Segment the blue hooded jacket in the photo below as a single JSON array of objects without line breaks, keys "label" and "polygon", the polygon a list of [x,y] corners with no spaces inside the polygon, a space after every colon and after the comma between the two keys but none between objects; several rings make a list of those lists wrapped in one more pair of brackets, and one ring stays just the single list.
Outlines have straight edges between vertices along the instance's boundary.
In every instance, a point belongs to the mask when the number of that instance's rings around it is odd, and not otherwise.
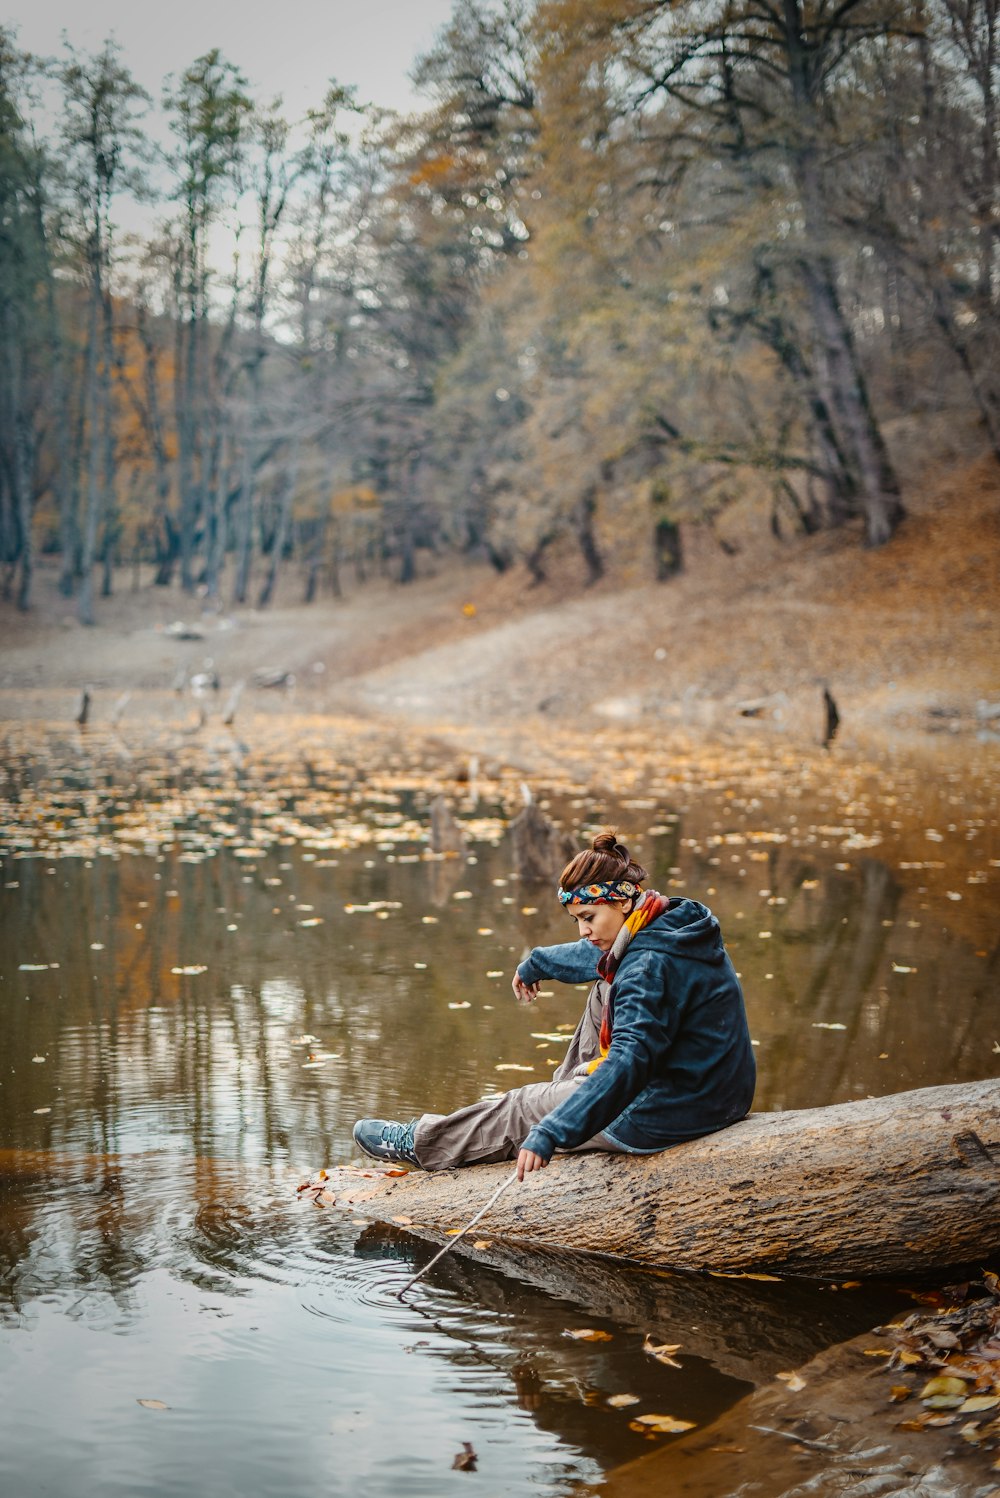
[{"label": "blue hooded jacket", "polygon": [[[522,1146],[548,1160],[556,1149],[573,1149],[602,1131],[627,1152],[652,1152],[724,1128],[745,1116],[752,1103],[756,1071],[740,983],[723,944],[719,924],[708,907],[687,898],[672,898],[666,910],[631,939],[611,984],[612,1036],[608,1057],[571,1094],[530,1131]],[[597,979],[598,948],[583,941],[533,949],[517,970],[524,984],[550,979],[576,984]]]}]

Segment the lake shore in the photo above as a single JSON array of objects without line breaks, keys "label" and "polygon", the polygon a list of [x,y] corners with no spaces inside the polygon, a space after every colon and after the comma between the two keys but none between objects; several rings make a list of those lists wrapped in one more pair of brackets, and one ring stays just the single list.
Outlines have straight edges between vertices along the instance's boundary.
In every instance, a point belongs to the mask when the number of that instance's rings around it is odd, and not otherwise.
[{"label": "lake shore", "polygon": [[[300,581],[289,569],[273,609],[206,608],[204,598],[153,586],[149,572],[118,575],[115,596],[99,602],[97,625],[79,626],[72,601],[58,596],[55,566],[43,558],[36,577],[36,607],[26,615],[1,605],[0,718],[72,722],[83,687],[91,692],[90,723],[156,718],[190,724],[220,716],[235,684],[247,683],[236,719],[294,709],[311,714],[352,712],[432,728],[443,723],[483,730],[484,743],[505,728],[527,748],[532,722],[570,729],[681,726],[743,733],[761,730],[804,742],[822,743],[827,726],[824,687],[833,694],[843,733],[905,741],[1000,738],[1000,478],[985,462],[964,476],[960,495],[944,484],[917,507],[891,546],[866,552],[848,532],[827,533],[783,545],[768,537],[750,537],[736,555],[726,555],[704,530],[689,534],[686,572],[666,584],[645,581],[643,559],[622,562],[613,575],[584,591],[569,557],[542,587],[529,588],[520,570],[499,577],[486,567],[429,558],[418,581],[404,587],[380,578],[307,606],[297,600]],[[253,685],[255,672],[285,679],[278,689]],[[198,696],[198,675],[219,679]]]}]

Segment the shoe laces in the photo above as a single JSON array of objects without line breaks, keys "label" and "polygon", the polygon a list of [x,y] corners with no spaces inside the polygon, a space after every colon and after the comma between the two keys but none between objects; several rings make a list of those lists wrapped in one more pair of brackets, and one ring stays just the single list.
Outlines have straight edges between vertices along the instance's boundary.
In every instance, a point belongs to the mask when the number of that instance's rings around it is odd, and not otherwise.
[{"label": "shoe laces", "polygon": [[391,1123],[382,1128],[381,1135],[381,1140],[383,1144],[398,1151],[412,1151],[414,1142],[413,1135],[413,1124]]}]

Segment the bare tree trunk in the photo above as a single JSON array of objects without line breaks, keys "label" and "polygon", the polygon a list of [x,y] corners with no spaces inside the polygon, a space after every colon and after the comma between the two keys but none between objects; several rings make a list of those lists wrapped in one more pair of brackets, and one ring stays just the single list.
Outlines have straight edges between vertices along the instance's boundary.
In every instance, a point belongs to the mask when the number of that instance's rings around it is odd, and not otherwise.
[{"label": "bare tree trunk", "polygon": [[102,578],[101,597],[110,597],[113,590],[113,561],[119,533],[119,515],[116,490],[116,461],[112,375],[114,364],[113,337],[113,304],[109,290],[105,288],[103,303],[103,352],[101,386],[103,478],[104,492],[104,529],[102,547]]},{"label": "bare tree trunk", "polygon": [[905,515],[898,481],[874,413],[851,333],[837,294],[834,271],[825,247],[831,240],[815,143],[822,129],[815,101],[816,83],[805,46],[801,0],[782,0],[784,39],[798,142],[790,150],[792,170],[802,198],[806,240],[799,258],[815,336],[815,368],[820,390],[836,432],[838,445],[856,482],[870,546],[887,542]]},{"label": "bare tree trunk", "polygon": [[253,442],[249,431],[244,434],[244,442],[236,536],[237,558],[232,601],[244,605],[248,595],[253,553],[255,496],[253,449]]},{"label": "bare tree trunk", "polygon": [[258,599],[258,608],[267,607],[271,602],[288,535],[293,500],[297,483],[299,464],[299,451],[296,443],[285,472],[278,520],[273,541],[269,568]]},{"label": "bare tree trunk", "polygon": [[597,493],[596,486],[590,485],[573,508],[572,515],[573,528],[587,569],[586,585],[590,586],[599,580],[604,574],[604,564],[596,543],[593,526],[597,502]]},{"label": "bare tree trunk", "polygon": [[78,618],[86,626],[94,625],[93,571],[103,498],[100,479],[101,445],[99,438],[101,412],[99,382],[98,329],[101,290],[99,281],[95,280],[91,298],[84,397],[86,415],[87,477],[86,510],[82,543],[81,566],[82,575],[78,603]]},{"label": "bare tree trunk", "polygon": [[149,324],[147,307],[140,303],[137,312],[137,329],[143,352],[143,383],[145,402],[142,413],[154,462],[155,482],[155,500],[154,509],[159,565],[155,581],[162,586],[170,582],[176,557],[176,532],[169,515],[170,473],[163,423],[158,374],[158,354]]},{"label": "bare tree trunk", "polygon": [[19,610],[26,611],[30,607],[33,570],[32,497],[33,444],[29,418],[23,403],[23,349],[14,308],[8,299],[3,307],[3,331],[9,395],[9,414],[11,426],[10,483],[12,507],[18,535],[17,550],[19,580],[16,589],[16,603]]}]

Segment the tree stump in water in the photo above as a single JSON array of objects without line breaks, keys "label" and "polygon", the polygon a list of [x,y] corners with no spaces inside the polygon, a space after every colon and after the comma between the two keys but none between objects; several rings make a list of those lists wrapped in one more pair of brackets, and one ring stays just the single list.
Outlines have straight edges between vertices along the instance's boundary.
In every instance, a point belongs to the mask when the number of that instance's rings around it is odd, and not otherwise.
[{"label": "tree stump in water", "polygon": [[513,845],[514,865],[522,880],[537,883],[554,881],[577,848],[569,835],[560,831],[535,801],[530,801],[509,825],[508,834]]},{"label": "tree stump in water", "polygon": [[465,834],[460,824],[454,816],[444,795],[438,795],[430,806],[430,828],[429,843],[432,851],[439,854],[448,853],[459,853],[465,850],[466,842]]}]

